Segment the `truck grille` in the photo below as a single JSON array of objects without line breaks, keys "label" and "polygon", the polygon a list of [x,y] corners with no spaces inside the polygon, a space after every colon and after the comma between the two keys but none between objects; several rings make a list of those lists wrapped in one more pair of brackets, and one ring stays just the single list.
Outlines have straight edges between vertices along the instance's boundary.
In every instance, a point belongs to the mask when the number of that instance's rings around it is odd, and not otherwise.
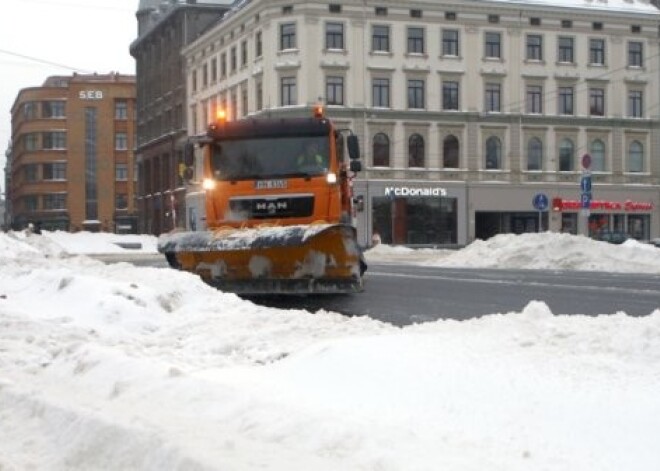
[{"label": "truck grille", "polygon": [[230,201],[230,209],[233,215],[248,219],[292,218],[303,217],[310,217],[313,213],[314,200],[313,196],[306,196],[288,197],[284,196],[282,197],[254,198],[232,198]]}]

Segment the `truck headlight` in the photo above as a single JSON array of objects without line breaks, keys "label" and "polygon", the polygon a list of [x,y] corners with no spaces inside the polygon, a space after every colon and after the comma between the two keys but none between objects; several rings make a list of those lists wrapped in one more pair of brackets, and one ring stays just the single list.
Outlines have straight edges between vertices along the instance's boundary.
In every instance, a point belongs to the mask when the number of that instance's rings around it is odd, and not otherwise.
[{"label": "truck headlight", "polygon": [[328,185],[329,184],[336,184],[337,182],[337,176],[335,173],[329,172],[326,177]]},{"label": "truck headlight", "polygon": [[202,188],[205,190],[212,190],[215,188],[216,184],[215,180],[214,179],[205,178],[202,182]]}]

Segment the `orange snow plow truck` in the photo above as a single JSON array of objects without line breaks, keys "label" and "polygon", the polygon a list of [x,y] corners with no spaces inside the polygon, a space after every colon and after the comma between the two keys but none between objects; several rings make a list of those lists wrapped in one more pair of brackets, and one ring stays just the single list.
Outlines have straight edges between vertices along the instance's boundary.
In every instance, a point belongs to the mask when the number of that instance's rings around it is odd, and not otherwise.
[{"label": "orange snow plow truck", "polygon": [[[363,274],[366,269],[357,240],[356,229],[353,224],[351,176],[360,169],[358,138],[349,131],[335,129],[332,122],[324,117],[322,107],[316,107],[312,118],[254,118],[231,121],[220,119],[210,125],[205,135],[193,137],[185,149],[185,165],[192,165],[195,147],[202,150],[203,158],[203,182],[206,229],[202,231],[173,232],[159,236],[158,248],[172,267],[198,274],[204,281],[225,291],[243,294],[285,294],[350,293],[363,291]],[[349,156],[345,159],[345,147]]]}]

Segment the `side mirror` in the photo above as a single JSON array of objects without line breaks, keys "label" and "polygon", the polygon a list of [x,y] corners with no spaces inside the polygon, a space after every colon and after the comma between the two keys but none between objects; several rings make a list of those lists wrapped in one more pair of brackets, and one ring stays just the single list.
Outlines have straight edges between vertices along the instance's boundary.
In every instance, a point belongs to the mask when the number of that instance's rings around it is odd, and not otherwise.
[{"label": "side mirror", "polygon": [[195,159],[194,144],[191,142],[186,142],[183,149],[183,160],[186,167],[193,167]]},{"label": "side mirror", "polygon": [[350,163],[350,171],[356,173],[361,171],[362,170],[361,161],[357,160],[351,160]]},{"label": "side mirror", "polygon": [[351,160],[356,160],[360,158],[359,142],[357,136],[353,135],[349,135],[347,138],[347,143],[349,154]]}]

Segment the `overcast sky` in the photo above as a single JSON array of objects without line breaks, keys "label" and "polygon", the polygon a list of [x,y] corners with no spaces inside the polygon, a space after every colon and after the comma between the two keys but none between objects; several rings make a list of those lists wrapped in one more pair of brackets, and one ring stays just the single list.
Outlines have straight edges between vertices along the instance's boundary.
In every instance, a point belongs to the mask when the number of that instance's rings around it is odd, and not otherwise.
[{"label": "overcast sky", "polygon": [[135,74],[134,61],[129,52],[130,43],[137,37],[137,22],[135,15],[139,0],[21,0],[3,3],[3,11],[0,17],[0,74],[2,81],[0,92],[0,106],[2,114],[0,122],[0,189],[4,193],[4,177],[5,153],[11,138],[11,108],[20,90],[27,87],[41,86],[49,75],[69,75],[74,72],[87,73],[93,72],[106,73],[113,71],[128,74]]}]

